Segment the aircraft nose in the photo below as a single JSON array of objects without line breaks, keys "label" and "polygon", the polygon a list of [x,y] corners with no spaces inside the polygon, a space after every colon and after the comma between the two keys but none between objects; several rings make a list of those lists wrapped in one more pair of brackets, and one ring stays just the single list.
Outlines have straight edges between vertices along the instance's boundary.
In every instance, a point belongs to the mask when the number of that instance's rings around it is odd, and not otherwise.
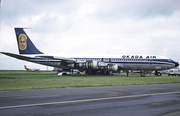
[{"label": "aircraft nose", "polygon": [[177,61],[175,64],[175,67],[179,66],[179,63]]}]

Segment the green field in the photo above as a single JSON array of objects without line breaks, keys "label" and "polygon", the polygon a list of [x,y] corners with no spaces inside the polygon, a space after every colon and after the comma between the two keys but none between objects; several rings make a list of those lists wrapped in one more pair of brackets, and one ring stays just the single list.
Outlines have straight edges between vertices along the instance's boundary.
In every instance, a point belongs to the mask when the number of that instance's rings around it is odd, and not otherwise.
[{"label": "green field", "polygon": [[113,86],[132,85],[152,84],[175,83],[180,83],[180,77],[170,76],[172,77],[164,76],[158,76],[160,77],[155,76],[141,77],[138,75],[130,75],[129,77],[123,76],[55,76],[56,72],[45,72],[41,71],[37,72],[17,71],[0,71],[0,91],[20,90],[39,89],[46,89],[57,88],[76,87],[89,87],[108,86]]}]

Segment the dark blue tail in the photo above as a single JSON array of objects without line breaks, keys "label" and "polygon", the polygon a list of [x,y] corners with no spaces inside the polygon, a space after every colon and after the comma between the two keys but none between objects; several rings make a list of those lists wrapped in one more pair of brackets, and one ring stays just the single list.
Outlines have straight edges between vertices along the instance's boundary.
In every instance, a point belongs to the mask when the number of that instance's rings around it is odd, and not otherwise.
[{"label": "dark blue tail", "polygon": [[28,36],[23,29],[24,28],[15,28],[15,30],[17,41],[18,46],[19,50],[19,54],[44,54],[42,52],[37,49]]}]

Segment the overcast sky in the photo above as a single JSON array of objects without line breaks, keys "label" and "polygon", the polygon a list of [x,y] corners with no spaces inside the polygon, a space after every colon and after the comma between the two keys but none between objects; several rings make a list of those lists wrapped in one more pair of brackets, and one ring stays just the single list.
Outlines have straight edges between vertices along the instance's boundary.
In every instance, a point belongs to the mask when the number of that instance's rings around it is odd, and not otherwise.
[{"label": "overcast sky", "polygon": [[[14,27],[28,27],[33,29],[25,29],[26,32],[38,49],[45,53],[52,54],[56,53],[61,56],[82,56],[91,55],[94,57],[100,54],[105,55],[110,57],[114,55],[121,57],[122,54],[142,54],[166,56],[176,61],[180,62],[180,1],[178,0],[2,0],[1,3],[0,48],[0,52],[5,52],[18,53],[17,43],[14,30]],[[24,64],[31,68],[35,68],[46,69],[46,66],[39,65],[22,61],[0,54],[0,70],[22,70]]]}]

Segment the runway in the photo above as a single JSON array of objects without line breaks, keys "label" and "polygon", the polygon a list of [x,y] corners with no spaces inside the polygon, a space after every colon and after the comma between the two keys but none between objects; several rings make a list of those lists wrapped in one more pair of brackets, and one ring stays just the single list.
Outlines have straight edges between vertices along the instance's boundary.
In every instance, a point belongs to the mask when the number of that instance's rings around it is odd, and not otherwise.
[{"label": "runway", "polygon": [[146,115],[147,116],[159,116],[163,115],[166,116],[174,114],[179,114],[180,108],[180,84],[168,84],[146,85],[119,86],[101,87],[74,88],[47,89],[37,90],[16,91],[4,92],[0,92],[0,114],[3,115],[31,116],[42,115],[73,116],[107,116],[111,115],[118,116],[124,116],[124,115],[128,116],[133,115],[142,116]]}]

